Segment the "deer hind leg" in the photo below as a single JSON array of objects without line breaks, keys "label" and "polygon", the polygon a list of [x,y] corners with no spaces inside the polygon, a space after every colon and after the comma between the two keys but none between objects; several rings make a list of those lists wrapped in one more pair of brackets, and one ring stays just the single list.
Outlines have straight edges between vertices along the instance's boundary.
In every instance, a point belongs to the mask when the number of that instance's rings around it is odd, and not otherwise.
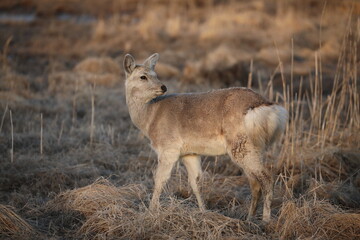
[{"label": "deer hind leg", "polygon": [[196,197],[198,204],[199,207],[201,211],[204,211],[205,209],[204,203],[202,199],[199,191],[197,182],[202,173],[201,164],[201,160],[200,156],[194,155],[187,155],[182,158],[188,173],[188,180],[192,189],[192,190]]},{"label": "deer hind leg", "polygon": [[160,204],[159,203],[159,199],[164,185],[170,177],[174,164],[175,164],[179,157],[179,153],[176,151],[165,151],[161,153],[160,152],[159,156],[157,169],[155,175],[155,182],[153,194],[151,201],[149,206],[150,210],[157,210]]},{"label": "deer hind leg", "polygon": [[251,218],[255,216],[255,213],[257,208],[258,202],[261,196],[261,185],[259,181],[256,178],[252,177],[248,177],[249,182],[251,191],[252,199],[251,197],[251,202],[248,215],[247,220],[251,220]]},{"label": "deer hind leg", "polygon": [[263,153],[247,143],[246,138],[239,138],[239,140],[234,143],[231,148],[228,152],[231,157],[231,159],[243,169],[249,180],[252,196],[251,202],[249,210],[248,219],[250,219],[254,216],[258,203],[261,194],[263,194],[264,198],[263,217],[263,221],[268,222],[270,221],[271,213],[271,204],[273,193],[273,180],[272,176],[268,170],[263,166],[262,159]]},{"label": "deer hind leg", "polygon": [[[250,220],[254,215],[256,210],[257,204],[262,191],[264,204],[263,207],[263,218],[262,218],[264,222],[269,222],[271,217],[271,203],[273,195],[273,179],[270,173],[263,166],[260,170],[248,170],[250,169],[245,170],[247,176],[248,176],[251,188],[252,195],[252,199],[249,211],[248,220]],[[258,190],[260,185],[261,192]]]},{"label": "deer hind leg", "polygon": [[[262,154],[255,152],[251,152],[245,157],[244,157],[242,165],[245,173],[248,176],[251,188],[252,195],[252,199],[249,211],[248,219],[254,216],[258,201],[262,191],[263,199],[263,218],[262,218],[264,222],[269,222],[271,217],[271,203],[273,195],[273,180],[272,176],[268,170],[263,166],[262,161]],[[261,189],[261,193],[259,190],[259,185]]]},{"label": "deer hind leg", "polygon": [[263,221],[265,222],[269,222],[271,218],[271,203],[273,196],[273,184],[274,186],[273,178],[269,171],[267,171],[264,167],[263,170],[256,174],[257,179],[260,183],[264,198],[263,213]]}]

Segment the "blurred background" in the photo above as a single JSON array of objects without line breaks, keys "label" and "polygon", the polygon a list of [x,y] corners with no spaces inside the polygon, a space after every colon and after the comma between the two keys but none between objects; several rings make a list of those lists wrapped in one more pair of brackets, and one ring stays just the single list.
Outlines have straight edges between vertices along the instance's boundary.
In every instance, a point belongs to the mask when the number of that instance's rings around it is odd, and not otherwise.
[{"label": "blurred background", "polygon": [[100,78],[101,84],[111,85],[123,79],[122,67],[116,67],[126,53],[131,53],[138,59],[143,59],[154,52],[160,52],[161,60],[157,70],[162,80],[175,80],[185,85],[205,83],[215,87],[247,85],[249,73],[253,74],[252,86],[259,87],[259,83],[273,79],[275,87],[281,86],[280,72],[287,78],[291,75],[297,84],[302,76],[306,82],[315,72],[315,66],[320,66],[325,89],[331,88],[331,83],[337,67],[338,59],[344,38],[348,31],[358,24],[357,17],[360,13],[360,2],[349,0],[338,1],[334,0],[323,1],[317,0],[268,0],[237,1],[233,0],[188,0],[184,1],[156,0],[108,0],[104,1],[80,0],[2,0],[0,4],[0,45],[4,48],[2,63],[21,79],[25,76],[24,84],[28,84],[30,88],[40,89],[61,81],[58,73],[71,70],[95,74],[108,74]]},{"label": "blurred background", "polygon": [[[360,0],[109,0],[0,0],[0,238],[13,239],[360,239],[360,100],[359,96],[360,22]],[[167,87],[169,92],[206,91],[210,89],[238,86],[249,87],[289,110],[290,117],[285,134],[277,144],[266,153],[265,166],[273,172],[275,177],[275,189],[271,222],[265,226],[260,222],[262,211],[258,209],[254,221],[245,221],[251,195],[246,175],[226,157],[203,157],[202,166],[204,173],[200,186],[208,211],[200,213],[187,181],[187,173],[181,162],[177,164],[161,199],[162,210],[157,214],[149,213],[147,209],[153,186],[153,171],[158,163],[148,141],[131,123],[125,101],[124,90],[125,76],[122,65],[124,54],[131,53],[139,63],[155,52],[161,55],[156,68],[159,78]]]}]

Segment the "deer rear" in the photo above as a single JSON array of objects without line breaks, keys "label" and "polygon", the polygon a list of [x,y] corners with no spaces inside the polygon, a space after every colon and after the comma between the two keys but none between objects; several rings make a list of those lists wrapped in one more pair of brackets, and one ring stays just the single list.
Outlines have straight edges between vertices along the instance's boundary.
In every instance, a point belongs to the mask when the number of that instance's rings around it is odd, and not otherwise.
[{"label": "deer rear", "polygon": [[252,198],[248,218],[253,217],[262,192],[264,196],[263,221],[269,221],[271,213],[270,207],[273,191],[273,178],[269,170],[264,167],[263,163],[264,151],[283,133],[287,120],[287,111],[282,107],[266,100],[262,96],[247,88],[232,88],[216,90],[204,93],[185,93],[164,95],[167,89],[158,79],[154,69],[159,57],[159,54],[153,54],[142,65],[136,65],[133,57],[127,53],[124,60],[124,66],[126,74],[126,101],[132,121],[151,142],[152,147],[158,155],[158,165],[155,176],[155,185],[150,207],[153,210],[159,207],[159,199],[163,186],[169,178],[174,164],[181,158],[188,172],[188,179],[199,205],[200,209],[204,210],[205,206],[198,190],[197,182],[202,173],[200,155],[219,155],[228,154],[232,160],[243,169],[249,180],[252,194]]}]

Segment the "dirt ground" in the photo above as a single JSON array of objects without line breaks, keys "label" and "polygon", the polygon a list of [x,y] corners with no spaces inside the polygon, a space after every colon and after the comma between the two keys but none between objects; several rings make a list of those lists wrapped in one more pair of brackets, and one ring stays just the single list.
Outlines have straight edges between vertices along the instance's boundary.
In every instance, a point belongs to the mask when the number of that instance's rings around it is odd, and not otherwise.
[{"label": "dirt ground", "polygon": [[[111,0],[104,1],[86,0],[18,0],[0,2],[0,239],[311,239],[360,239],[360,102],[359,98],[360,36],[360,3],[351,0],[303,1],[269,0],[237,1],[194,0],[182,1],[156,0],[143,1]],[[280,142],[267,152],[265,165],[273,171],[276,180],[271,223],[261,223],[262,208],[258,208],[256,220],[246,221],[251,195],[246,176],[225,156],[202,158],[203,176],[199,184],[208,211],[201,212],[187,182],[187,173],[180,161],[175,168],[161,198],[161,211],[153,214],[147,210],[153,187],[153,174],[157,160],[146,139],[131,122],[125,102],[124,89],[125,78],[122,63],[124,55],[129,52],[140,61],[157,51],[161,56],[156,71],[170,92],[207,91],[211,89],[235,86],[251,87],[269,99],[285,106],[290,111],[290,118],[286,131]]]}]

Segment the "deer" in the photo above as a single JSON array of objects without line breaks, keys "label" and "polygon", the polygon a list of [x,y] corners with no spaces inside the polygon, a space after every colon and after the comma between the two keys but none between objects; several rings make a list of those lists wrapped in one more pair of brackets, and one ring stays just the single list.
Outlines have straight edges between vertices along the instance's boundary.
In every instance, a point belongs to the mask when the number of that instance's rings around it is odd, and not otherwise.
[{"label": "deer", "polygon": [[202,174],[201,161],[201,156],[215,156],[228,154],[233,162],[241,168],[248,179],[252,196],[248,213],[247,220],[254,219],[259,199],[263,194],[263,205],[262,222],[269,222],[271,218],[271,203],[273,195],[274,181],[270,170],[264,167],[264,154],[270,145],[280,138],[285,129],[288,118],[288,111],[283,107],[267,100],[259,94],[249,88],[237,87],[213,90],[201,93],[186,93],[166,94],[167,88],[158,78],[155,70],[155,66],[159,58],[159,53],[154,53],[141,64],[136,64],[134,58],[129,54],[125,55],[123,65],[125,72],[125,97],[131,121],[150,141],[152,149],[157,153],[158,163],[154,176],[154,188],[149,207],[149,211],[157,211],[160,206],[160,197],[163,187],[170,177],[173,167],[180,158],[188,173],[188,181],[201,211],[206,210],[198,186],[198,182]]}]

